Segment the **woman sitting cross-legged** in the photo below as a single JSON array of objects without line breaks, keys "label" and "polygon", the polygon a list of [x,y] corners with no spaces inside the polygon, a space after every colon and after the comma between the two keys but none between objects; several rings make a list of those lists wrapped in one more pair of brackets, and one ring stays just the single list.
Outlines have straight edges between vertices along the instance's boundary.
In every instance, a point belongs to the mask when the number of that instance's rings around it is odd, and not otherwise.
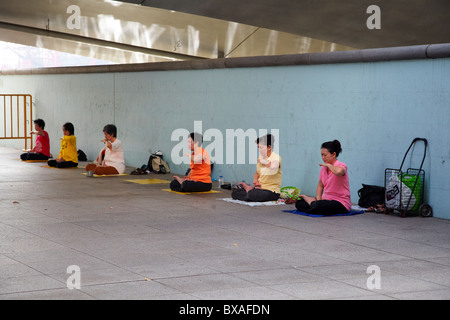
[{"label": "woman sitting cross-legged", "polygon": [[192,132],[189,136],[188,141],[189,147],[192,152],[193,153],[185,155],[190,157],[190,172],[183,178],[174,175],[174,179],[170,184],[170,188],[172,191],[185,192],[199,192],[210,191],[212,187],[210,158],[208,152],[201,147],[203,140],[202,134]]},{"label": "woman sitting cross-legged", "polygon": [[253,187],[245,183],[240,183],[238,188],[232,192],[232,198],[236,200],[258,202],[275,201],[279,199],[282,179],[281,164],[281,157],[272,150],[274,142],[274,138],[271,133],[256,140],[260,154],[253,180]]},{"label": "woman sitting cross-legged", "polygon": [[347,213],[351,210],[351,197],[349,185],[349,179],[345,163],[339,161],[337,158],[342,151],[341,145],[338,140],[322,143],[321,152],[323,163],[319,164],[321,167],[318,184],[316,190],[316,197],[308,196],[301,193],[300,198],[295,204],[298,211],[314,214],[329,215]]},{"label": "woman sitting cross-legged", "polygon": [[64,135],[61,141],[61,147],[59,155],[57,159],[53,159],[48,161],[48,166],[52,167],[61,168],[72,168],[78,166],[78,155],[76,143],[76,137],[74,134],[74,127],[72,123],[68,122],[63,125],[62,130]]},{"label": "woman sitting cross-legged", "polygon": [[107,124],[103,129],[105,139],[100,141],[106,145],[100,152],[95,162],[86,166],[86,171],[93,171],[94,174],[99,175],[106,175],[123,174],[125,170],[125,165],[124,154],[121,141],[117,137],[117,130],[116,126],[112,124]]},{"label": "woman sitting cross-legged", "polygon": [[30,152],[24,153],[20,156],[23,161],[36,160],[48,160],[50,157],[50,142],[48,133],[45,130],[44,132],[45,124],[44,120],[40,119],[36,119],[34,122],[34,126],[36,131],[32,131],[31,134],[36,134],[36,143],[34,148]]}]

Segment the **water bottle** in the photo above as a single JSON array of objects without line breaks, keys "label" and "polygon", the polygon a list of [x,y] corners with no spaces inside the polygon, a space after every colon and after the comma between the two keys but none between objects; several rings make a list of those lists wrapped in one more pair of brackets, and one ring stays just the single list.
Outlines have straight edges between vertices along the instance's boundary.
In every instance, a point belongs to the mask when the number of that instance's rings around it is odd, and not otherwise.
[{"label": "water bottle", "polygon": [[224,182],[223,180],[223,176],[219,176],[218,183],[219,183],[219,187],[223,187],[222,186]]}]

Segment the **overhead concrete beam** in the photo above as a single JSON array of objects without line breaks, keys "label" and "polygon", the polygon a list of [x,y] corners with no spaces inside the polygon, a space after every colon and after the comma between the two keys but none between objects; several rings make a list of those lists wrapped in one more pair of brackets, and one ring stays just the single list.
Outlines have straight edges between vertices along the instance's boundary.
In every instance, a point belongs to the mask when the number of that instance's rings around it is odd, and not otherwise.
[{"label": "overhead concrete beam", "polygon": [[119,72],[132,72],[186,70],[241,68],[306,65],[349,63],[360,63],[405,60],[436,59],[441,58],[450,58],[450,43],[436,44],[413,46],[370,49],[345,51],[317,53],[300,54],[269,56],[211,59],[170,62],[163,62],[132,64],[105,65],[101,66],[77,67],[45,68],[22,70],[8,70],[0,72],[1,75],[53,74],[88,73]]}]

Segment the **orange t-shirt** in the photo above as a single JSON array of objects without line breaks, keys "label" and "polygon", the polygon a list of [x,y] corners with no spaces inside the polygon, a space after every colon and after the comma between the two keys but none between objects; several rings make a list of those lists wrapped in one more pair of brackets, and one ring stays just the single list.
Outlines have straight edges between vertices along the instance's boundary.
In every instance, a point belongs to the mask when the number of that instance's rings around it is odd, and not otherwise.
[{"label": "orange t-shirt", "polygon": [[207,151],[200,147],[196,151],[191,154],[195,155],[202,154],[203,158],[201,163],[195,163],[191,159],[190,168],[191,170],[187,178],[194,181],[208,183],[212,183],[211,176],[211,170],[210,159],[209,155]]}]

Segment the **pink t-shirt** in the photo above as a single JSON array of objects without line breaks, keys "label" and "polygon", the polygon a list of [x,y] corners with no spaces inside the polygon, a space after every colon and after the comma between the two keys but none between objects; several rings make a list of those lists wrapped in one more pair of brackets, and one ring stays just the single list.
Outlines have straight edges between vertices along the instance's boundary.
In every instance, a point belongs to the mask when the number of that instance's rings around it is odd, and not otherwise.
[{"label": "pink t-shirt", "polygon": [[42,135],[37,135],[35,145],[34,152],[43,154],[46,156],[50,157],[50,145],[49,136],[47,132],[45,131],[42,132],[45,134],[45,137],[41,136]]},{"label": "pink t-shirt", "polygon": [[343,163],[337,160],[335,161],[334,166],[344,167],[346,173],[342,176],[338,176],[334,174],[326,167],[322,167],[320,173],[319,178],[324,186],[324,190],[323,192],[322,199],[327,200],[334,200],[338,201],[342,204],[349,210],[351,209],[351,195],[349,185],[349,180],[347,170],[347,166]]}]

